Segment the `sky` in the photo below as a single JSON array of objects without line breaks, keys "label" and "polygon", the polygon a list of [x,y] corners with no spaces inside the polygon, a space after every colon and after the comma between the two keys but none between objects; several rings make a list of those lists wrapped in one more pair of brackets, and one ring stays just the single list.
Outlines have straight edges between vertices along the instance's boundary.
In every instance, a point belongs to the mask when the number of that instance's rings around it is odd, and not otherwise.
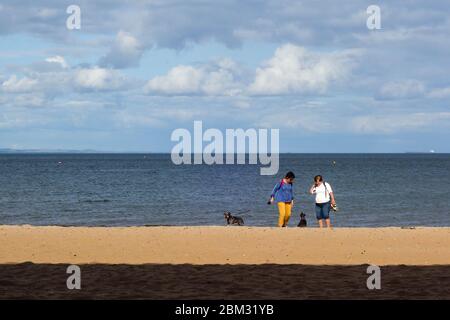
[{"label": "sky", "polygon": [[[179,0],[127,1],[105,0],[76,1],[46,0],[0,0],[0,148],[27,149],[86,149],[121,152],[170,152],[175,143],[170,140],[171,133],[178,128],[193,130],[194,120],[202,120],[204,129],[267,128],[280,130],[280,152],[340,152],[450,152],[450,1],[377,1],[351,0],[345,1],[235,0]],[[376,4],[380,9],[381,29],[369,29],[367,7]],[[68,29],[66,23],[71,14],[65,11],[71,4],[80,7],[80,29]]]}]

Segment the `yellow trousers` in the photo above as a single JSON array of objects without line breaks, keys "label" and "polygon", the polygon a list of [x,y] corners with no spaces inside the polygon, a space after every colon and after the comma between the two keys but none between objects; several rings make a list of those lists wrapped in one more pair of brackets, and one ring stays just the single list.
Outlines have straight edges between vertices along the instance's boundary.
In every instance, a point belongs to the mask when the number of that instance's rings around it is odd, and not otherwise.
[{"label": "yellow trousers", "polygon": [[279,217],[278,222],[278,226],[281,227],[286,226],[288,223],[289,219],[291,215],[291,208],[292,206],[290,202],[288,203],[282,202],[278,202]]}]

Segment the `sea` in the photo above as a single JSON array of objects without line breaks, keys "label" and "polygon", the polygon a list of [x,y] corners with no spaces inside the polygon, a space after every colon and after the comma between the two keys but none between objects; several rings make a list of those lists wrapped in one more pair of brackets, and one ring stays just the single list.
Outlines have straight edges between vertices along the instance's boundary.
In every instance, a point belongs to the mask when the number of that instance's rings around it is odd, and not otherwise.
[{"label": "sea", "polygon": [[295,227],[298,223],[301,210],[305,213],[309,226],[315,226],[314,197],[307,193],[315,175],[321,174],[334,190],[339,211],[331,214],[332,224],[338,227],[381,227],[450,226],[450,154],[281,154],[278,174],[271,176],[260,175],[260,165],[241,164],[205,165],[174,165],[169,154],[90,154],[40,153],[21,154],[0,154],[0,224],[7,225],[108,226],[209,225],[226,225],[223,215],[226,210],[244,219],[246,226],[277,226],[277,207],[266,203],[275,184],[290,170],[297,176],[294,183],[295,203],[289,226]]}]

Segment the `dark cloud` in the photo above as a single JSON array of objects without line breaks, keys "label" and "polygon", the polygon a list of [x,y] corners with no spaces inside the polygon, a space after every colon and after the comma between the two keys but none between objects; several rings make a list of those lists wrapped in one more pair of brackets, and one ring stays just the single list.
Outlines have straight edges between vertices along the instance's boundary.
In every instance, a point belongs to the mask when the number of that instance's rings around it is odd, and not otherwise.
[{"label": "dark cloud", "polygon": [[[315,45],[328,46],[332,45],[353,46],[369,34],[366,25],[366,8],[374,2],[367,0],[336,1],[262,0],[240,1],[236,0],[218,1],[194,0],[189,1],[179,0],[135,1],[102,0],[92,1],[83,0],[76,3],[81,7],[82,23],[81,32],[93,34],[106,34],[115,35],[121,30],[134,34],[142,44],[148,48],[154,46],[180,49],[191,43],[199,43],[211,40],[221,42],[231,47],[239,46],[245,40],[261,40],[279,43],[292,42],[301,45]],[[26,32],[52,38],[63,38],[71,33],[65,29],[66,9],[74,1],[45,0],[41,1],[3,0],[0,12],[0,33],[5,34]],[[410,29],[416,32],[435,32],[439,33],[448,31],[448,5],[444,2],[425,3],[418,1],[409,1],[407,7],[404,2],[378,1],[377,3],[381,8],[383,30]]]}]

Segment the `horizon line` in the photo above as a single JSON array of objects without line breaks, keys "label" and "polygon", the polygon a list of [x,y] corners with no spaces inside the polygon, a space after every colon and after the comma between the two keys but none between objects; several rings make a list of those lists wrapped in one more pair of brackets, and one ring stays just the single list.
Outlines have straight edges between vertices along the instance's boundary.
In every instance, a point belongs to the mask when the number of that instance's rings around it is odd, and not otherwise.
[{"label": "horizon line", "polygon": [[[118,151],[107,150],[107,151],[88,149],[20,149],[0,148],[0,154],[166,154],[170,156],[171,152],[165,151],[145,151],[141,150],[127,151],[126,150]],[[387,152],[354,151],[346,152],[327,152],[301,151],[282,151],[277,154],[450,154],[450,152],[422,151],[409,151]],[[232,154],[236,155],[241,153],[232,152],[234,153],[222,153],[216,155],[223,155]],[[186,154],[194,155],[198,153],[187,153]],[[246,152],[245,155],[254,154]]]}]

